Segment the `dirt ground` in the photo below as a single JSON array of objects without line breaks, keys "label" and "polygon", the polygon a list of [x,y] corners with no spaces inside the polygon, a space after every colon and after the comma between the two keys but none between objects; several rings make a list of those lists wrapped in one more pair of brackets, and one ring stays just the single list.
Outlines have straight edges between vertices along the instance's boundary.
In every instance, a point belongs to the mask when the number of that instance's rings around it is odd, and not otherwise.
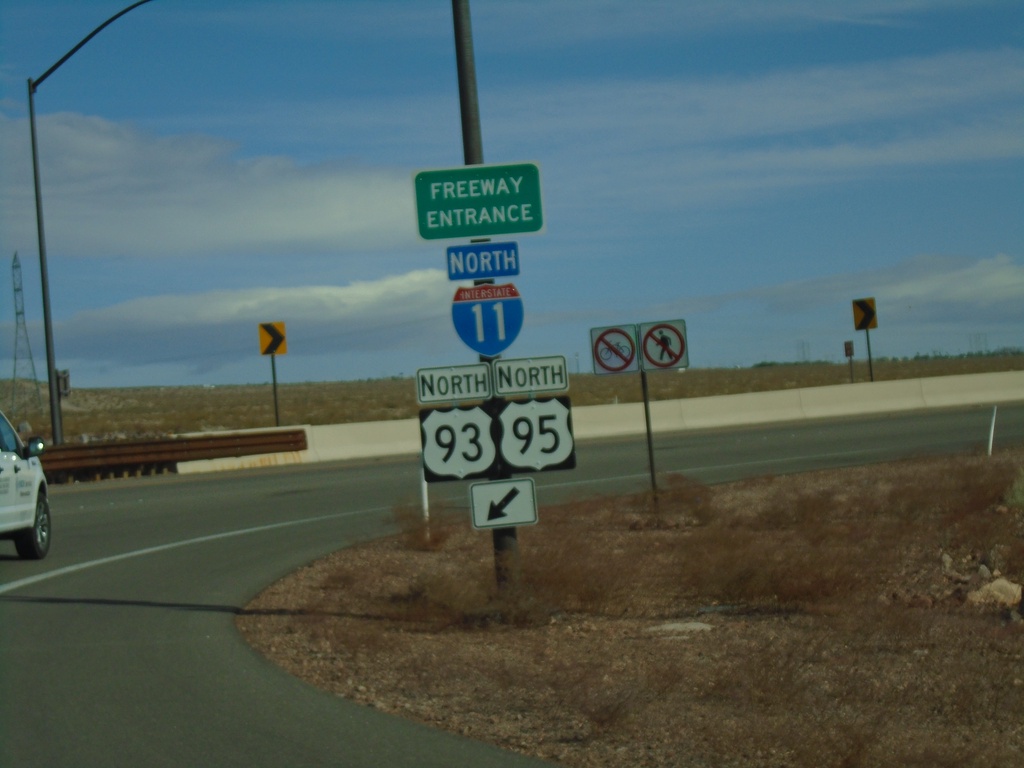
[{"label": "dirt ground", "polygon": [[275,662],[311,684],[381,710],[567,766],[1024,766],[1024,625],[1020,615],[1024,560],[1024,446],[995,455],[926,459],[705,487],[677,477],[659,497],[593,498],[540,510],[540,524],[519,530],[518,582],[512,588],[496,590],[491,536],[470,527],[467,510],[450,510],[425,531],[413,510],[395,510],[404,534],[335,553],[268,588],[237,619],[247,641]]}]

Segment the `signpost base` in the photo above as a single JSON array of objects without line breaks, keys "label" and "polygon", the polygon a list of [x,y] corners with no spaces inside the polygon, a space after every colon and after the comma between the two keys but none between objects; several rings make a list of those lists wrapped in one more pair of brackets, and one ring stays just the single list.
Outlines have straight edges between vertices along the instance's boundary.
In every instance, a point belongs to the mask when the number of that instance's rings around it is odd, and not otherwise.
[{"label": "signpost base", "polygon": [[650,406],[649,390],[646,371],[641,369],[641,378],[644,407],[650,475],[655,504],[657,504],[657,498],[658,490],[656,478]]},{"label": "signpost base", "polygon": [[505,528],[495,528],[492,533],[493,547],[494,551],[496,580],[499,591],[504,591],[518,584],[520,576],[520,566],[517,533],[516,527],[507,527]]},{"label": "signpost base", "polygon": [[867,351],[869,370],[869,377],[871,382],[874,382],[873,367],[872,355],[870,341],[870,335],[869,330],[865,328],[865,332]]},{"label": "signpost base", "polygon": [[278,399],[278,392],[276,368],[276,354],[270,354],[272,369],[273,394],[274,402],[275,426],[279,427],[280,423]]}]

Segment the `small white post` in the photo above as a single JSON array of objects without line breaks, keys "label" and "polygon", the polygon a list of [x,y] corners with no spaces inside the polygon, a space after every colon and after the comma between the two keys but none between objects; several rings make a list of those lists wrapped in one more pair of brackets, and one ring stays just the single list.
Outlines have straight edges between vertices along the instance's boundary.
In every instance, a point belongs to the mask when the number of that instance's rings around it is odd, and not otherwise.
[{"label": "small white post", "polygon": [[992,455],[995,428],[997,411],[997,406],[994,406],[992,416],[988,444],[988,456]]},{"label": "small white post", "polygon": [[428,484],[425,477],[425,472],[421,465],[421,500],[423,520],[425,524],[429,524],[430,515],[429,512],[429,505]]}]

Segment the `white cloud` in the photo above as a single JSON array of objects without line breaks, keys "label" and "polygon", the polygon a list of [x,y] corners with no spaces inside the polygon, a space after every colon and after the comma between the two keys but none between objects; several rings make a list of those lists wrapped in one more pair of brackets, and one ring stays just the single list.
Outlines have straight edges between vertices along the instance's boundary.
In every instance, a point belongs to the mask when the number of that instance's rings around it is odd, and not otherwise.
[{"label": "white cloud", "polygon": [[[1022,100],[1024,96],[1024,51],[999,51],[955,54],[770,73],[748,78],[715,78],[708,81],[680,80],[611,80],[507,92],[495,101],[497,114],[490,132],[504,142],[569,150],[575,163],[583,156],[601,158],[602,167],[617,160],[625,167],[642,160],[644,171],[656,166],[675,172],[688,168],[692,175],[712,176],[717,169],[730,175],[749,166],[754,177],[767,165],[789,166],[794,162],[823,169],[945,162],[1024,155]],[[532,118],[528,123],[513,120],[500,105],[530,110]]]},{"label": "white cloud", "polygon": [[158,296],[135,299],[102,309],[83,312],[68,322],[70,326],[81,323],[94,327],[196,328],[237,321],[265,322],[270,318],[294,318],[299,321],[321,324],[340,322],[371,324],[383,317],[407,320],[421,316],[425,308],[435,309],[452,292],[446,273],[441,270],[419,270],[402,275],[385,277],[379,280],[357,282],[344,286],[320,286],[226,290],[175,296]]},{"label": "white cloud", "polygon": [[[291,380],[312,380],[410,372],[421,366],[469,362],[473,359],[455,336],[449,315],[453,285],[442,270],[422,270],[348,285],[226,291],[138,299],[77,314],[54,329],[61,364],[81,373],[83,386],[140,381],[157,370],[183,370],[176,380],[235,381],[266,375],[257,355],[257,325],[262,322],[285,321],[289,346],[287,366]],[[549,311],[531,310],[528,325],[515,349],[537,354],[587,353],[587,328],[628,320],[686,318],[694,366],[749,364],[761,359],[794,360],[800,341],[814,358],[838,359],[843,339],[852,337],[852,299],[875,296],[881,324],[873,339],[877,355],[912,355],[923,351],[966,352],[969,336],[984,338],[989,348],[1023,345],[1019,308],[1024,305],[1024,267],[1019,258],[1000,253],[987,259],[922,255],[890,267],[792,282],[714,296],[696,296],[622,312],[596,306]]]},{"label": "white cloud", "polygon": [[1024,265],[1016,262],[1007,254],[999,254],[991,258],[974,261],[962,259],[943,259],[932,257],[920,257],[907,262],[903,267],[883,276],[880,294],[892,301],[933,307],[941,312],[954,305],[974,307],[980,310],[1001,306],[1015,314],[1018,320],[1024,321]]},{"label": "white cloud", "polygon": [[[191,252],[241,253],[324,252],[352,249],[386,249],[415,242],[413,202],[410,171],[324,163],[306,168],[280,156],[238,160],[233,155],[235,147],[221,140],[199,135],[160,137],[99,118],[64,113],[36,120],[41,150],[41,174],[48,247],[74,256],[95,255],[165,256]],[[0,118],[4,158],[11,158],[12,171],[3,186],[5,240],[35,244],[27,122]]]},{"label": "white cloud", "polygon": [[[601,219],[605,208],[720,204],[781,189],[828,183],[929,165],[1024,157],[1024,52],[1004,51],[962,53],[704,81],[601,81],[569,86],[554,82],[496,96],[488,125],[488,145],[505,157],[543,160],[546,196],[570,206],[583,199]],[[202,135],[159,136],[95,117],[61,114],[39,118],[44,200],[49,248],[73,255],[171,256],[183,253],[258,253],[379,251],[415,245],[411,169],[327,161],[305,166],[283,157],[242,158],[234,144]],[[1,183],[3,241],[25,252],[35,240],[27,123],[0,116],[0,140],[8,172]],[[324,108],[333,116],[353,115],[334,128],[362,134],[380,157],[387,156],[367,103],[357,100]],[[389,125],[387,145],[415,144],[418,126],[410,118]],[[393,109],[394,114],[412,115],[425,109],[417,95],[418,109]]]},{"label": "white cloud", "polygon": [[998,254],[992,257],[978,259],[937,255],[920,255],[903,261],[893,266],[856,273],[840,274],[764,287],[716,296],[699,297],[652,308],[654,314],[691,313],[713,313],[729,305],[759,303],[774,317],[795,316],[827,307],[848,308],[854,299],[869,296],[876,298],[881,312],[900,315],[909,307],[915,308],[915,319],[938,318],[947,321],[955,317],[967,320],[984,317],[1024,331],[1020,321],[1024,304],[1024,264],[1006,254]]},{"label": "white cloud", "polygon": [[100,309],[81,312],[56,326],[55,333],[63,357],[81,360],[115,362],[134,367],[188,359],[192,365],[215,368],[252,355],[255,350],[259,323],[285,321],[290,354],[307,356],[333,351],[397,349],[427,345],[442,332],[451,335],[446,312],[453,290],[443,270],[423,270],[343,286],[320,286],[234,290],[136,299]]},{"label": "white cloud", "polygon": [[[593,217],[593,211],[602,210],[601,226],[606,227],[626,213],[686,216],[690,212],[766,200],[778,192],[860,181],[896,179],[915,171],[981,161],[1020,161],[1024,156],[1024,55],[1017,50],[958,54],[773,73],[747,78],[715,78],[708,80],[607,81],[502,94],[488,120],[490,141],[509,157],[529,156],[532,147],[543,147],[546,196],[577,216]],[[532,115],[529,121],[518,120],[507,104]]]},{"label": "white cloud", "polygon": [[644,308],[639,315],[647,319],[686,318],[693,365],[748,365],[755,360],[794,360],[805,354],[811,359],[842,360],[842,341],[854,338],[852,307],[853,299],[875,297],[879,328],[871,333],[875,356],[911,356],[921,353],[951,354],[1024,347],[1021,308],[1024,304],[1024,262],[1000,253],[985,259],[921,254],[890,267],[791,282],[714,296],[688,298]]}]

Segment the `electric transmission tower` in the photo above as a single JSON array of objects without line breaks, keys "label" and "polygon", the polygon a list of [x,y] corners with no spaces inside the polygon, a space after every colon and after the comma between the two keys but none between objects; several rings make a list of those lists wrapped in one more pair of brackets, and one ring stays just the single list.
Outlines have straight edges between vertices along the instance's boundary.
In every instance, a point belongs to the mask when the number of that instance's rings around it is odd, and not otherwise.
[{"label": "electric transmission tower", "polygon": [[25,317],[21,267],[17,253],[15,252],[12,263],[12,277],[16,325],[14,351],[14,369],[11,390],[11,415],[21,413],[20,408],[34,406],[37,411],[42,412],[42,401],[28,334]]}]

